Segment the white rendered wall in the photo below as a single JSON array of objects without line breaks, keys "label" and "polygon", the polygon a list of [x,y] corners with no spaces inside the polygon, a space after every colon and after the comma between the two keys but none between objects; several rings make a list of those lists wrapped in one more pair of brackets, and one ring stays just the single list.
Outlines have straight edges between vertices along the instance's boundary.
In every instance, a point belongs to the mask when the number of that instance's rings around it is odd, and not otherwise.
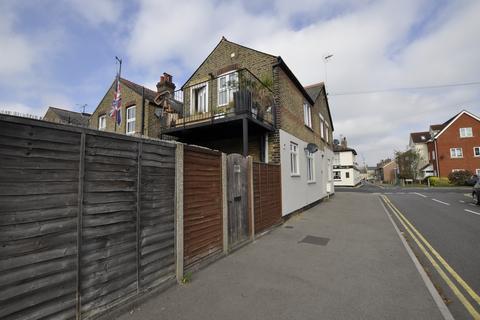
[{"label": "white rendered wall", "polygon": [[[333,153],[330,149],[320,150],[314,153],[315,182],[307,182],[307,160],[305,150],[307,143],[280,129],[281,168],[282,188],[282,216],[286,215],[290,213],[327,196],[327,184],[330,184],[331,193],[334,193],[333,183],[329,179],[328,170],[331,173],[333,161]],[[298,152],[299,176],[292,176],[290,170],[290,142],[298,144]]]}]

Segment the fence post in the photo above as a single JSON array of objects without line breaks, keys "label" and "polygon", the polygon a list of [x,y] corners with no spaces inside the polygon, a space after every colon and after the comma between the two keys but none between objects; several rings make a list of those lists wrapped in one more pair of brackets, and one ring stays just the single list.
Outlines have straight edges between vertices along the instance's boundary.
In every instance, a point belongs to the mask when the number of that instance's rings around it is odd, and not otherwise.
[{"label": "fence post", "polygon": [[180,284],[183,278],[184,266],[184,223],[183,218],[184,214],[183,209],[184,193],[183,195],[184,163],[184,148],[183,144],[178,143],[176,144],[175,169],[175,221],[176,219],[175,228],[175,234],[176,270],[176,274],[177,282]]},{"label": "fence post", "polygon": [[223,238],[223,253],[226,254],[228,253],[228,211],[227,188],[227,161],[226,154],[222,153],[221,157],[222,169],[222,210],[223,232],[222,231]]},{"label": "fence post", "polygon": [[81,138],[80,150],[79,159],[79,167],[78,190],[78,199],[77,240],[77,265],[76,302],[76,318],[81,320],[81,278],[80,280],[81,272],[81,248],[82,236],[83,214],[83,192],[84,186],[85,164],[85,155],[86,133],[82,129]]},{"label": "fence post", "polygon": [[253,171],[253,158],[250,156],[247,157],[248,161],[248,172],[247,170],[248,177],[247,175],[248,186],[247,190],[248,194],[248,202],[249,214],[250,234],[250,239],[254,241],[255,231],[255,223],[254,202],[254,198]]}]

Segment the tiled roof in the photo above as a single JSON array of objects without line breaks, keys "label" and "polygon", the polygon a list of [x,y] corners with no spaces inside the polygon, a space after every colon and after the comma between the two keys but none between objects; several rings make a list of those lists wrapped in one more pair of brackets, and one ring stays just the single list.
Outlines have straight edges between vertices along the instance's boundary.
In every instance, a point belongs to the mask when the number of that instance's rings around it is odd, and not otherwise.
[{"label": "tiled roof", "polygon": [[310,97],[315,102],[317,98],[321,92],[323,87],[324,87],[324,83],[322,82],[319,83],[311,85],[305,87],[305,89]]},{"label": "tiled roof", "polygon": [[431,137],[429,132],[414,132],[410,134],[412,139],[413,143],[426,143],[430,138]]},{"label": "tiled roof", "polygon": [[341,146],[342,145],[334,145],[333,147],[333,151],[336,152],[351,152],[355,155],[357,155],[357,153],[355,149]]},{"label": "tiled roof", "polygon": [[53,107],[49,107],[49,111],[50,110],[57,115],[62,122],[81,126],[88,126],[88,122],[91,115],[92,114],[85,113],[81,113],[67,110]]},{"label": "tiled roof", "polygon": [[[121,83],[137,93],[137,94],[142,95],[142,90],[143,86],[140,85],[126,79],[122,78],[120,78]],[[151,102],[153,102],[158,92],[145,88],[145,98]]]},{"label": "tiled roof", "polygon": [[447,125],[445,124],[438,124],[436,125],[431,125],[430,128],[435,131],[440,131]]}]

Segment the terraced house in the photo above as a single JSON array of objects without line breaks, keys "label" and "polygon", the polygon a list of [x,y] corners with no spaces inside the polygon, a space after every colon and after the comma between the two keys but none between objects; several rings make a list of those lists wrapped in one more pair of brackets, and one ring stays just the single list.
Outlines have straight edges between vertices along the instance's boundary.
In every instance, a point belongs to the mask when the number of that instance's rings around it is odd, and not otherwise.
[{"label": "terraced house", "polygon": [[332,173],[333,152],[332,147],[332,133],[334,129],[324,85],[320,83],[304,87],[286,64],[281,57],[258,51],[229,41],[223,37],[219,43],[189,78],[182,87],[162,103],[163,111],[161,133],[187,143],[196,144],[229,153],[238,153],[252,156],[254,161],[281,164],[282,214],[286,215],[316,202],[333,192]]}]

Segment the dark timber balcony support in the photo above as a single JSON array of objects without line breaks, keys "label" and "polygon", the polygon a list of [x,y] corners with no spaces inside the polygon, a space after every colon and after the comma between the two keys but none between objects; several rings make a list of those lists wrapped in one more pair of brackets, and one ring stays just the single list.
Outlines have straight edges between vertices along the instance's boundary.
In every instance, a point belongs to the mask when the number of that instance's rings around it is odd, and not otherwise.
[{"label": "dark timber balcony support", "polygon": [[242,126],[243,144],[243,156],[246,157],[248,156],[248,122],[247,117],[244,117],[242,120]]}]

